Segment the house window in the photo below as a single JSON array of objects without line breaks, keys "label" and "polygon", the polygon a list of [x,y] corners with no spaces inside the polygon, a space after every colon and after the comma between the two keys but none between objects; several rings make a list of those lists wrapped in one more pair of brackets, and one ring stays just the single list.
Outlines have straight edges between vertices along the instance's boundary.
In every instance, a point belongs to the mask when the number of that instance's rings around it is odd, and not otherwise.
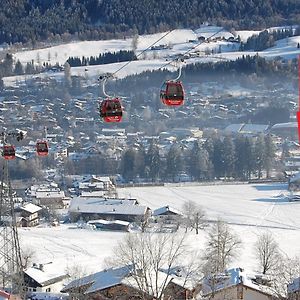
[{"label": "house window", "polygon": [[35,292],[36,292],[36,288],[32,288],[32,291]]},{"label": "house window", "polygon": [[47,288],[46,291],[46,292],[50,292],[51,290],[51,288]]}]

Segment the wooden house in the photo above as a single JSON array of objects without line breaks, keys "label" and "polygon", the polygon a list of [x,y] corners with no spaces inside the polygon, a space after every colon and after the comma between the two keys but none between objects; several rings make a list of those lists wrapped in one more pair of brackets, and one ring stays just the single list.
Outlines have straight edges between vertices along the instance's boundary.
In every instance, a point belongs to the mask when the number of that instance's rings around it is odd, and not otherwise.
[{"label": "wooden house", "polygon": [[[136,282],[131,275],[132,270],[132,266],[122,266],[124,267],[106,269],[102,271],[89,275],[71,282],[62,289],[61,292],[67,293],[73,298],[87,297],[89,299],[101,300],[107,299],[130,300],[138,300],[142,299],[147,300],[152,300],[156,299],[153,295],[154,291],[150,288],[148,293],[144,293],[142,298],[141,290],[140,291]],[[193,295],[189,289],[183,287],[175,282],[173,284],[172,281],[173,277],[163,272],[159,272],[158,276],[153,278],[157,278],[158,282],[153,283],[152,287],[155,290],[157,283],[158,293],[163,294],[163,299],[192,299]],[[165,289],[160,291],[161,284],[166,285]]]},{"label": "wooden house", "polygon": [[118,220],[130,222],[136,221],[138,219],[147,219],[150,214],[150,209],[145,206],[136,205],[136,200],[116,199],[94,198],[78,197],[74,197],[71,201],[69,208],[70,217],[72,221],[76,221],[80,219],[86,221],[102,219],[107,220]]},{"label": "wooden house", "polygon": [[16,212],[19,213],[22,218],[21,222],[21,226],[24,227],[33,227],[38,225],[39,223],[39,213],[42,209],[42,208],[34,204],[30,203],[26,203],[21,206],[17,208],[16,207]]},{"label": "wooden house", "polygon": [[246,273],[243,269],[239,268],[228,269],[225,273],[219,274],[215,274],[207,277],[203,280],[202,287],[202,291],[204,299],[219,300],[227,299],[236,300],[242,299],[245,300],[273,300],[278,299],[270,286],[270,282],[261,275],[259,274],[254,274]]},{"label": "wooden house", "polygon": [[37,292],[58,293],[62,289],[64,282],[68,277],[68,275],[57,271],[55,267],[51,262],[47,264],[33,264],[33,266],[24,270],[24,279],[26,287],[28,292]]}]

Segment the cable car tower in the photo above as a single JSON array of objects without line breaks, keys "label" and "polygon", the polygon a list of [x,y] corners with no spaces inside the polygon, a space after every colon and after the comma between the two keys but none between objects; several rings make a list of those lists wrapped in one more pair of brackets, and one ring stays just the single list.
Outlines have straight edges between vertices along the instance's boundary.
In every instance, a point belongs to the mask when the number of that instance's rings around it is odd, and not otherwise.
[{"label": "cable car tower", "polygon": [[1,178],[0,197],[0,288],[12,294],[18,294],[23,299],[25,298],[24,283],[22,269],[21,252],[18,235],[16,217],[14,207],[14,200],[9,175],[9,160],[14,159],[14,153],[10,156],[6,156],[5,150],[7,145],[7,140],[9,137],[16,138],[18,141],[23,139],[23,132],[2,132],[0,135],[1,144],[2,144],[1,150],[3,159],[2,162]]}]

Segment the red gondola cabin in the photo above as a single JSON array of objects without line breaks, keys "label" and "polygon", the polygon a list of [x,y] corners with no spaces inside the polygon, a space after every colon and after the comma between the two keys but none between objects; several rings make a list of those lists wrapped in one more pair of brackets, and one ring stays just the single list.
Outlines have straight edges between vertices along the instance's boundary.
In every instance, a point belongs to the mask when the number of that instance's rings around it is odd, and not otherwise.
[{"label": "red gondola cabin", "polygon": [[170,106],[179,106],[183,104],[184,100],[184,90],[181,82],[179,81],[166,81],[162,86],[160,92],[160,98],[163,104]]},{"label": "red gondola cabin", "polygon": [[3,150],[2,155],[4,159],[9,160],[15,159],[15,147],[12,145],[5,145],[3,148]]},{"label": "red gondola cabin", "polygon": [[40,141],[36,143],[36,151],[38,156],[47,156],[48,154],[48,145],[46,141]]},{"label": "red gondola cabin", "polygon": [[105,122],[120,122],[122,118],[123,112],[121,103],[119,99],[120,98],[114,98],[112,99],[107,99],[102,102],[100,106],[100,117],[102,117]]}]

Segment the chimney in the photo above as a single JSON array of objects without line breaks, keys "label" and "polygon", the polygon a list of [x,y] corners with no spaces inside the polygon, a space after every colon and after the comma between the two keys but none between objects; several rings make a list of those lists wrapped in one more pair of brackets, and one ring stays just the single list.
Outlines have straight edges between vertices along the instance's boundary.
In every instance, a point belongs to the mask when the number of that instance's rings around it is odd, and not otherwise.
[{"label": "chimney", "polygon": [[39,264],[39,270],[43,271],[43,264]]}]

